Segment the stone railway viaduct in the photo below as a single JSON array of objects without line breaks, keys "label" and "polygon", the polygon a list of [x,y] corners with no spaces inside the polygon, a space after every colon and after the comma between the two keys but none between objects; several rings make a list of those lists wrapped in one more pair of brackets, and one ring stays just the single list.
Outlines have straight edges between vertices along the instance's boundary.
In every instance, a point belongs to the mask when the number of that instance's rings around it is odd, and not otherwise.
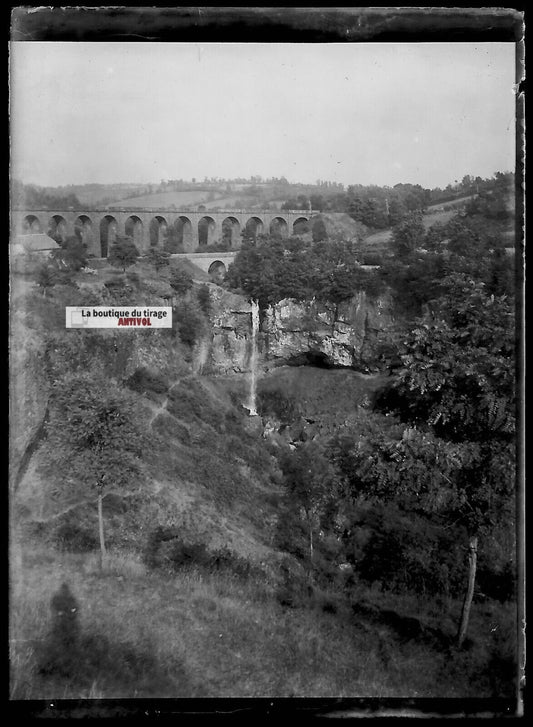
[{"label": "stone railway viaduct", "polygon": [[255,211],[237,210],[217,211],[167,210],[159,212],[154,210],[119,207],[91,209],[14,209],[11,213],[12,233],[19,234],[39,232],[64,239],[75,234],[86,244],[88,252],[98,258],[106,258],[111,245],[119,234],[131,236],[141,254],[153,246],[162,246],[170,228],[174,230],[176,240],[180,243],[185,254],[200,252],[209,245],[227,239],[229,250],[238,250],[242,241],[241,234],[245,230],[253,236],[263,233],[287,237],[295,232],[295,224],[309,222],[316,213],[309,210],[273,211]]}]

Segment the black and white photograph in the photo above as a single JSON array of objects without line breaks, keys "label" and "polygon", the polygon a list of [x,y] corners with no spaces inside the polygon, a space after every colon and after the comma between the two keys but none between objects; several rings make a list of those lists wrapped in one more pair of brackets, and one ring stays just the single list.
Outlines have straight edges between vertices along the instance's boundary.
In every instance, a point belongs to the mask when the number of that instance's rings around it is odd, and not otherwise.
[{"label": "black and white photograph", "polygon": [[[402,9],[250,8],[18,8],[13,9],[9,49],[10,191],[9,266],[9,700],[47,717],[75,703],[90,716],[91,706],[178,700],[181,705],[239,701],[334,705],[335,709],[400,709],[408,702],[412,714],[521,715],[524,655],[523,477],[523,78],[522,13],[516,10],[413,9],[408,23]],[[401,35],[420,24],[426,34]]]}]

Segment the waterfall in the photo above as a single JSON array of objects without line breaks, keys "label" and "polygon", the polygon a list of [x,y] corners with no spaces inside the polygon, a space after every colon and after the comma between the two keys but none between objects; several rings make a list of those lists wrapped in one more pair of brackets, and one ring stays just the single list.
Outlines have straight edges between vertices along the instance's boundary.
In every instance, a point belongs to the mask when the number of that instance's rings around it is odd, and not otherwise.
[{"label": "waterfall", "polygon": [[250,393],[249,405],[248,406],[250,416],[257,416],[256,401],[257,347],[257,335],[259,328],[259,306],[257,300],[251,300],[251,307],[252,332],[251,345],[251,353],[250,366],[251,370]]}]

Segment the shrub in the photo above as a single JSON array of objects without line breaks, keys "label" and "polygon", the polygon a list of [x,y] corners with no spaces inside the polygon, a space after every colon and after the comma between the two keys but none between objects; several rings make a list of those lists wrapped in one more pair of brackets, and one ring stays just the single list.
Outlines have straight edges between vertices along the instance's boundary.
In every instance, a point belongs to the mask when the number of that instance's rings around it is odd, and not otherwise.
[{"label": "shrub", "polygon": [[51,265],[47,263],[43,263],[37,270],[36,281],[39,288],[41,288],[43,295],[46,296],[49,290],[56,285],[58,278],[58,271]]},{"label": "shrub", "polygon": [[179,267],[172,268],[169,283],[173,290],[180,296],[184,296],[193,287],[193,280],[190,274],[185,270]]},{"label": "shrub", "polygon": [[383,262],[383,254],[379,252],[364,252],[362,255],[362,264],[367,265],[381,265]]},{"label": "shrub", "polygon": [[175,528],[165,528],[159,525],[149,535],[143,555],[144,562],[151,568],[166,566],[176,570],[192,566],[213,571],[223,571],[241,578],[248,578],[259,570],[245,559],[237,555],[228,548],[224,548],[209,550],[203,542],[187,542],[178,536]]},{"label": "shrub", "polygon": [[360,512],[359,521],[345,541],[347,548],[347,561],[351,563],[361,579],[370,583],[380,582],[383,589],[395,592],[409,591],[426,595],[450,594],[457,595],[463,590],[461,575],[462,552],[455,536],[422,517],[413,516],[407,517],[391,505]]},{"label": "shrub", "polygon": [[485,597],[491,598],[502,603],[513,600],[516,595],[516,569],[512,562],[506,562],[501,569],[492,568],[487,564],[480,564],[476,575],[478,590],[483,593]]},{"label": "shrub", "polygon": [[205,317],[191,304],[184,303],[173,308],[173,325],[177,324],[179,336],[181,341],[192,348],[203,335],[205,328]]},{"label": "shrub", "polygon": [[163,268],[168,266],[170,262],[170,253],[164,250],[162,250],[156,247],[151,247],[148,252],[146,257],[148,262],[155,268],[156,272],[158,272]]},{"label": "shrub", "polygon": [[94,527],[89,528],[86,524],[79,522],[79,517],[73,516],[70,513],[63,517],[56,527],[52,530],[52,539],[60,550],[75,552],[86,552],[94,550],[98,548],[98,539],[96,535]]},{"label": "shrub", "polygon": [[87,249],[85,244],[76,236],[71,236],[63,243],[61,249],[54,251],[53,256],[58,262],[61,265],[72,271],[78,271],[87,265]]},{"label": "shrub", "polygon": [[155,393],[165,393],[168,389],[168,379],[158,371],[152,371],[145,367],[141,367],[136,370],[132,376],[128,379],[127,384],[129,388],[140,393],[151,391]]},{"label": "shrub", "polygon": [[104,283],[106,300],[104,304],[119,305],[130,305],[131,303],[134,292],[134,288],[129,284],[124,276],[117,275],[110,278]]},{"label": "shrub", "polygon": [[185,250],[182,242],[179,241],[178,233],[174,226],[169,226],[167,229],[167,235],[163,245],[163,249],[170,254],[183,253],[185,252]]},{"label": "shrub", "polygon": [[141,287],[141,279],[139,275],[136,271],[128,271],[126,274],[126,278],[130,284],[131,283],[134,286],[138,288]]},{"label": "shrub", "polygon": [[296,398],[286,393],[280,389],[266,389],[260,391],[258,395],[258,407],[259,411],[262,416],[269,415],[274,416],[282,422],[287,423],[295,421],[301,414],[301,408]]},{"label": "shrub", "polygon": [[117,237],[115,243],[111,246],[108,257],[108,261],[111,266],[122,268],[124,272],[126,268],[136,263],[139,256],[139,252],[130,237]]},{"label": "shrub", "polygon": [[107,290],[114,293],[114,292],[123,290],[126,286],[126,277],[122,275],[113,275],[104,282],[104,285]]},{"label": "shrub", "polygon": [[198,302],[201,309],[205,316],[209,317],[211,310],[211,301],[209,289],[208,285],[203,285],[198,289],[197,298]]},{"label": "shrub", "polygon": [[290,566],[289,560],[284,560],[280,566],[280,583],[276,591],[276,599],[280,605],[291,608],[302,608],[308,606],[312,601],[314,594],[314,590],[307,579],[300,570],[296,570]]}]

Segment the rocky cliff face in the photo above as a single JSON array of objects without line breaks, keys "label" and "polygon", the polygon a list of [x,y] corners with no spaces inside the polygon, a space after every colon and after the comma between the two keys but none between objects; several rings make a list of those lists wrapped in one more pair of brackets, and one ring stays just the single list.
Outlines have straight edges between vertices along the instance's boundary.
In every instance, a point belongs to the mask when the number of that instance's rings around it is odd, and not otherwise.
[{"label": "rocky cliff face", "polygon": [[338,306],[316,302],[300,303],[290,300],[283,300],[267,310],[262,326],[265,346],[264,354],[268,360],[280,363],[315,363],[326,366],[340,366],[363,370],[376,367],[382,347],[388,342],[393,323],[391,303],[387,296],[372,301],[362,290],[349,301]]},{"label": "rocky cliff face", "polygon": [[[376,368],[381,352],[390,340],[394,319],[390,298],[386,296],[373,300],[361,291],[349,301],[339,305],[319,303],[315,301],[302,303],[287,298],[266,310],[261,321],[261,332],[258,338],[260,365],[303,364],[315,364],[334,367],[349,367],[361,371]],[[202,362],[198,368],[206,372],[223,373],[248,371],[250,363],[251,306],[246,299],[215,286],[211,286],[212,309],[211,320],[213,330],[210,339],[202,341],[197,348],[196,358]]]},{"label": "rocky cliff face", "polygon": [[210,285],[211,313],[210,317],[212,332],[208,338],[199,342],[196,348],[194,357],[196,370],[213,373],[227,373],[248,371],[250,365],[251,305],[244,297],[231,293],[216,285]]}]

